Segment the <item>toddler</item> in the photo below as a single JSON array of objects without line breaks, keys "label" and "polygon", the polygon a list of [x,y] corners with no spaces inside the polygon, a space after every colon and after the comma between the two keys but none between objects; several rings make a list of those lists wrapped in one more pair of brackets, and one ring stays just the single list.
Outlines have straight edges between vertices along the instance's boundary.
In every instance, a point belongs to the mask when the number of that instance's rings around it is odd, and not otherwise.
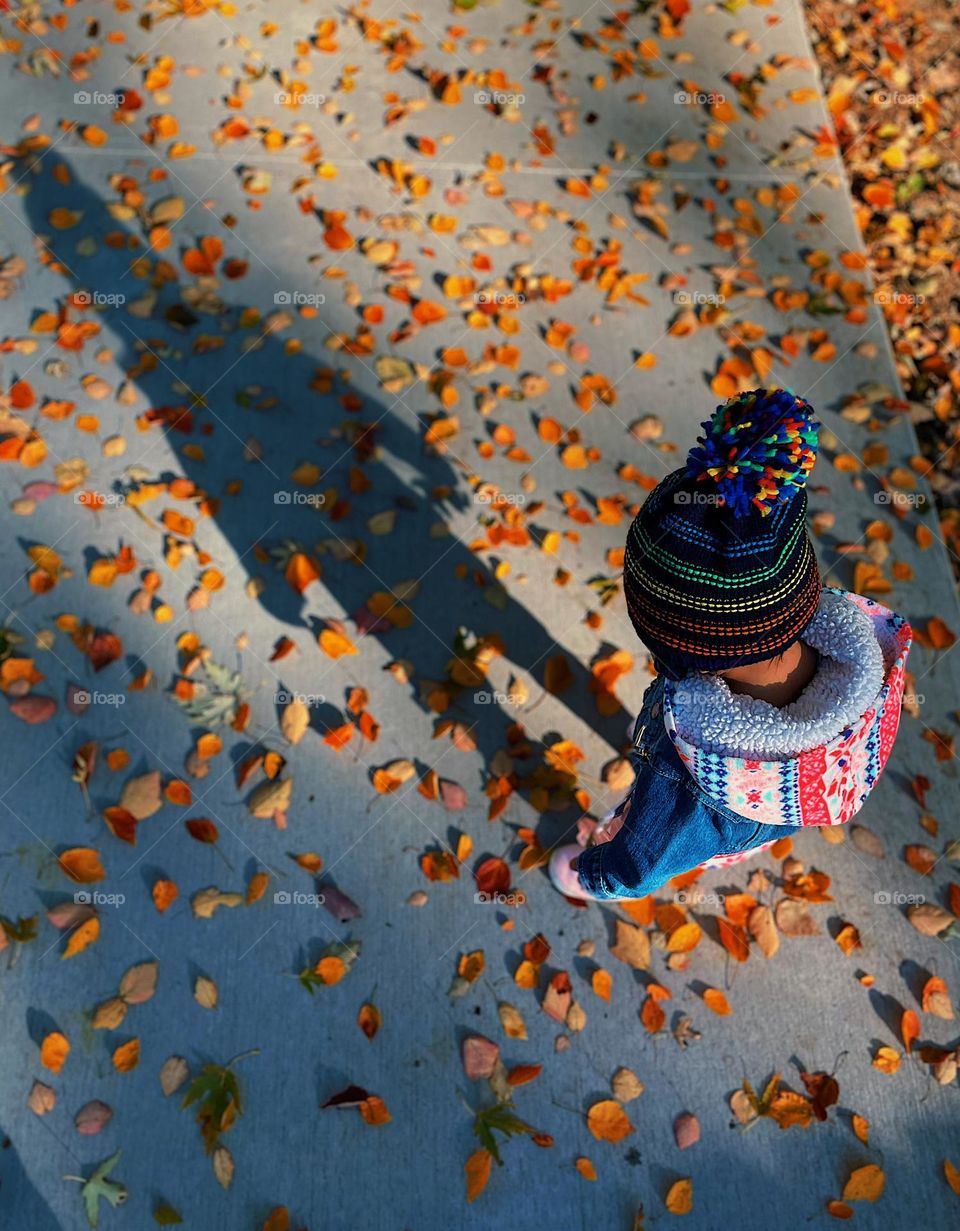
[{"label": "toddler", "polygon": [[744,392],[717,409],[683,468],[670,474],[652,491],[629,529],[624,560],[624,589],[630,619],[659,671],[646,693],[632,733],[635,780],[629,795],[596,827],[591,846],[564,845],[553,852],[549,867],[552,882],[566,896],[580,900],[642,897],[689,869],[734,863],[807,826],[844,824],[860,810],[887,761],[897,732],[911,630],[903,619],[870,599],[823,585],[806,524],[806,480],[815,463],[818,424],[808,403],[784,388]]}]

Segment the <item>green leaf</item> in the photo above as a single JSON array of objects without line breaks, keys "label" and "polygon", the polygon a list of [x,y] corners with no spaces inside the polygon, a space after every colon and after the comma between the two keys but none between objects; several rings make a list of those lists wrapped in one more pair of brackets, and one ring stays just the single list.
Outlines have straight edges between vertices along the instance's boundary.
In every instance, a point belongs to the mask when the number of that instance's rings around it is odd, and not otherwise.
[{"label": "green leaf", "polygon": [[10,942],[26,943],[35,940],[37,936],[37,916],[18,917],[16,925],[6,918],[0,918],[0,925]]},{"label": "green leaf", "polygon": [[124,1185],[106,1178],[120,1159],[122,1151],[118,1150],[114,1155],[98,1165],[90,1177],[84,1184],[81,1193],[84,1201],[89,1227],[94,1228],[98,1227],[99,1198],[106,1199],[114,1209],[128,1199],[128,1191]]},{"label": "green leaf", "polygon": [[212,661],[207,661],[204,665],[205,682],[193,697],[186,699],[174,698],[189,721],[194,724],[214,728],[231,723],[235,717],[239,706],[249,694],[239,673]]},{"label": "green leaf", "polygon": [[533,1134],[535,1130],[512,1112],[513,1104],[509,1102],[478,1110],[475,1114],[473,1131],[483,1147],[489,1151],[499,1165],[503,1165],[494,1133],[499,1131],[506,1139],[519,1134]]},{"label": "green leaf", "polygon": [[199,1124],[207,1155],[212,1153],[219,1144],[221,1134],[229,1131],[238,1116],[243,1114],[239,1083],[236,1076],[228,1066],[206,1065],[190,1084],[182,1104],[183,1110],[196,1104],[196,1119]]},{"label": "green leaf", "polygon": [[156,1208],[153,1215],[154,1220],[157,1224],[166,1226],[182,1224],[183,1220],[180,1214],[172,1206],[165,1202],[161,1202]]}]

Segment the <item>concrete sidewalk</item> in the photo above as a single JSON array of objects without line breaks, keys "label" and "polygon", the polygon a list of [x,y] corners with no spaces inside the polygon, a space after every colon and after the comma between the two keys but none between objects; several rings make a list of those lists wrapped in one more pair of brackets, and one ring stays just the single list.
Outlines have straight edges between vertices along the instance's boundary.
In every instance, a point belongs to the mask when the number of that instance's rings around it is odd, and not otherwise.
[{"label": "concrete sidewalk", "polygon": [[[917,645],[910,657],[920,716],[905,715],[895,756],[862,821],[880,842],[803,838],[793,856],[830,876],[829,902],[810,905],[818,935],[782,938],[777,956],[734,963],[715,938],[725,896],[744,891],[754,866],[700,880],[703,939],[680,971],[655,944],[648,972],[610,955],[619,909],[574,909],[519,863],[524,827],[546,847],[572,835],[580,812],[559,779],[517,791],[493,825],[484,786],[509,772],[544,783],[544,748],[570,740],[595,817],[619,797],[599,782],[651,677],[615,585],[630,506],[679,462],[720,395],[720,363],[736,357],[751,380],[785,383],[816,405],[827,429],[810,496],[825,575],[852,588],[855,561],[876,562],[893,588],[885,600],[924,631],[933,616],[960,628],[950,568],[933,514],[907,485],[916,446],[869,281],[798,5],[697,6],[674,27],[662,5],[623,20],[604,3],[451,8],[431,0],[417,13],[381,2],[357,15],[279,4],[141,24],[145,5],[124,14],[67,10],[69,26],[36,25],[0,63],[6,146],[47,134],[50,149],[21,148],[0,197],[0,258],[24,258],[5,303],[5,347],[2,392],[25,380],[37,403],[15,411],[40,430],[49,453],[35,469],[6,464],[1,624],[20,635],[58,712],[36,726],[4,713],[0,910],[7,921],[39,914],[37,940],[12,946],[2,988],[0,1211],[12,1231],[85,1227],[78,1183],[117,1149],[129,1201],[100,1211],[102,1228],[146,1228],[164,1201],[192,1228],[261,1228],[274,1206],[289,1207],[292,1227],[438,1231],[549,1224],[565,1230],[667,1225],[670,1186],[692,1178],[694,1228],[824,1225],[854,1168],[882,1165],[887,1189],[877,1204],[855,1203],[854,1226],[893,1229],[955,1225],[959,1201],[942,1177],[945,1157],[959,1167],[957,1083],[937,1084],[920,1047],[956,1047],[956,1023],[920,1009],[927,976],[959,984],[956,937],[921,936],[906,920],[906,898],[947,905],[958,780],[952,750],[937,761],[935,734],[954,735],[958,656]],[[477,1032],[498,1043],[506,1066],[544,1066],[514,1093],[515,1113],[553,1145],[506,1139],[486,1190],[467,1205],[463,1182],[474,1111],[494,1103],[488,1084],[463,1075],[461,1042]],[[193,637],[243,680],[252,718],[194,778],[189,759],[199,733],[170,694]],[[237,1167],[228,1191],[218,1185],[193,1118],[157,1081],[167,1057],[184,1056],[192,1072],[255,1048],[237,1067],[246,1112],[223,1138]],[[760,1091],[774,1072],[802,1093],[799,1071],[836,1073],[840,1103],[810,1127],[738,1126],[728,1100],[746,1078]],[[55,856],[89,845],[105,863],[98,942],[69,959],[45,912],[75,895]],[[132,777],[152,771],[192,786],[188,808],[165,802],[129,847],[100,818]],[[257,746],[281,753],[294,786],[285,829],[250,815],[235,771]],[[635,1132],[616,1144],[594,1139],[585,1116],[625,1065],[646,1087],[626,1108]],[[159,961],[158,991],[112,1031],[93,1030],[90,1017],[133,964]],[[462,630],[497,641],[488,676],[465,682],[442,716],[436,698]],[[101,333],[72,350],[36,323],[79,290],[93,296]],[[121,657],[98,673],[57,620],[68,614],[122,639]],[[350,689],[364,688],[380,735],[335,752],[323,735],[350,720]],[[272,876],[263,900],[195,918],[190,899],[210,885],[241,894],[258,871]],[[345,978],[310,995],[294,976],[348,940],[361,948]],[[520,908],[478,902],[473,872],[488,857],[506,858]],[[598,714],[590,666],[619,649],[636,661],[615,686],[620,710]],[[140,509],[116,495],[182,476],[220,501],[206,511],[168,491]],[[476,477],[504,493],[530,538],[512,545],[487,533],[497,516]],[[549,981],[564,970],[586,1020],[555,1021],[541,1008]],[[353,1084],[386,1102],[388,1125],[322,1103]],[[299,596],[281,571],[295,544],[321,561],[323,577]],[[27,579],[33,545],[53,548],[67,571],[47,593]],[[100,746],[89,815],[71,770],[75,752],[91,739]],[[427,769],[466,790],[466,807],[448,810],[416,789]],[[108,588],[88,582],[88,570],[126,544],[137,564]],[[294,746],[280,731],[285,697],[309,698],[312,725]],[[517,985],[524,947],[540,934],[551,946],[535,990]],[[77,474],[79,486],[109,497],[97,512],[35,484]],[[670,989],[664,1029],[651,1035],[638,1017],[650,982]],[[457,879],[431,883],[420,860],[462,851],[473,840]],[[364,606],[392,588],[410,613],[385,629]],[[92,1099],[114,1111],[98,1137],[79,1135],[73,1117]],[[401,759],[418,772],[389,795],[376,792],[372,772]],[[147,410],[195,403],[191,432],[141,419]],[[423,448],[427,422],[440,412],[460,418],[442,452]],[[337,619],[360,653],[331,658],[315,641]],[[72,1043],[60,1073],[42,1067],[39,1047],[56,1030]],[[335,887],[363,912],[343,921],[310,899]],[[472,296],[489,286],[499,308],[483,330],[470,325]],[[699,1118],[701,1140],[681,1153],[672,1126],[683,1111]],[[35,1078],[56,1091],[56,1107],[41,1118],[26,1103]],[[938,859],[927,877],[903,861],[906,845],[929,846]],[[528,1038],[507,1037],[497,1011],[503,1001],[520,1010]],[[150,896],[158,879],[177,883],[180,898],[161,915]],[[190,817],[218,825],[217,851],[185,833]],[[763,855],[768,904],[781,900],[781,864]],[[903,1054],[902,1011],[920,1014],[920,1044]],[[863,948],[846,957],[833,938],[845,922],[858,928]],[[161,582],[142,615],[134,598],[148,568]],[[141,95],[126,125],[110,119],[123,90]],[[119,1073],[113,1053],[136,1037],[140,1063]],[[367,1001],[383,1022],[369,1041],[356,1021]],[[723,988],[733,1013],[715,1017],[701,995]],[[95,696],[83,714],[63,701],[70,683]],[[464,750],[436,726],[444,717],[471,732]],[[458,986],[462,961],[482,951],[484,972]],[[609,1002],[591,990],[597,966],[613,976]],[[289,858],[310,851],[324,861],[318,879]],[[218,1007],[197,1003],[199,977],[216,983]],[[895,1074],[873,1065],[880,1046],[901,1054]],[[563,656],[570,687],[544,692]],[[63,418],[37,411],[45,401],[77,403]],[[198,549],[173,568],[170,540]],[[868,1144],[852,1132],[851,1112],[869,1120]],[[130,764],[112,771],[103,758],[119,748]],[[417,300],[446,306],[435,324]],[[886,554],[869,525],[890,527]],[[154,208],[176,195],[183,216]]]}]

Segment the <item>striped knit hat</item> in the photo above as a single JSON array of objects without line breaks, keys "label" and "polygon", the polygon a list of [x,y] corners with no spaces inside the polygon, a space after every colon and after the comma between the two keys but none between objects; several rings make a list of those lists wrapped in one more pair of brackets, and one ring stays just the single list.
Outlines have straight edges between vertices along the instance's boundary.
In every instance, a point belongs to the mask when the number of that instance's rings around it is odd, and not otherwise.
[{"label": "striped knit hat", "polygon": [[815,463],[818,425],[810,404],[786,389],[758,389],[733,397],[702,424],[705,433],[690,452],[685,467],[670,474],[650,494],[628,530],[624,566],[624,589],[630,619],[661,673],[674,680],[692,671],[716,672],[765,660],[783,652],[799,638],[819,606],[821,587],[819,569],[806,526],[806,480]]}]

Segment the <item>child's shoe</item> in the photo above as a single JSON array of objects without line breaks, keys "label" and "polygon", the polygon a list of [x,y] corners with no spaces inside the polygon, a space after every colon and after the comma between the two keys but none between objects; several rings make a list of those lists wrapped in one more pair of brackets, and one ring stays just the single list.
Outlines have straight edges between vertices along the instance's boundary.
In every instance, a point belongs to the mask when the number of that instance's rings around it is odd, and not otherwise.
[{"label": "child's shoe", "polygon": [[565,897],[582,901],[600,900],[581,885],[577,871],[571,865],[571,861],[581,854],[584,848],[574,842],[554,849],[548,865],[548,875],[555,888]]}]

